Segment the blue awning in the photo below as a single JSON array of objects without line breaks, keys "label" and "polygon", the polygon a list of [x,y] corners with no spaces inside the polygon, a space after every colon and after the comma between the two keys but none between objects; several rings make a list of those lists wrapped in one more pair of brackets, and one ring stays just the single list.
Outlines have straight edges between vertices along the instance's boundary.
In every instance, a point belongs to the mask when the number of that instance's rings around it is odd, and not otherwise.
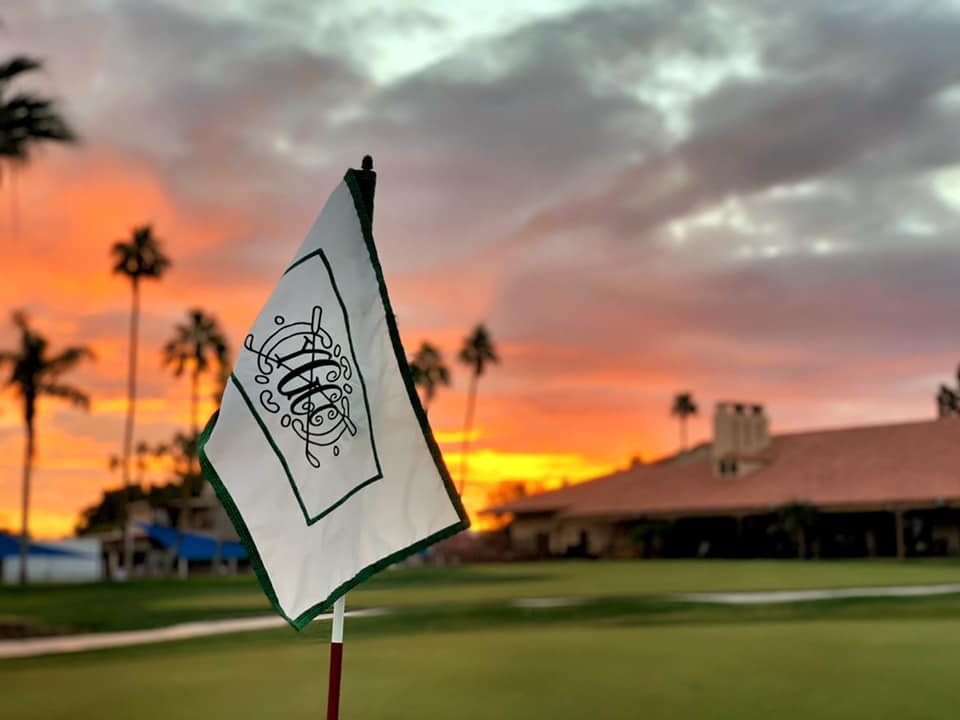
[{"label": "blue awning", "polygon": [[[40,543],[30,542],[28,546],[28,555],[34,556],[85,557],[82,553],[73,552],[68,550],[46,546]],[[19,556],[20,550],[20,537],[3,532],[0,532],[0,558],[9,557],[15,557]]]},{"label": "blue awning", "polygon": [[[176,548],[177,557],[187,560],[212,560],[216,557],[218,540],[209,536],[186,532],[182,533],[175,528],[165,526],[149,524],[140,524],[141,528],[154,540],[158,542],[165,548]],[[247,553],[241,542],[234,541],[221,541],[220,546],[220,559],[247,559]]]}]

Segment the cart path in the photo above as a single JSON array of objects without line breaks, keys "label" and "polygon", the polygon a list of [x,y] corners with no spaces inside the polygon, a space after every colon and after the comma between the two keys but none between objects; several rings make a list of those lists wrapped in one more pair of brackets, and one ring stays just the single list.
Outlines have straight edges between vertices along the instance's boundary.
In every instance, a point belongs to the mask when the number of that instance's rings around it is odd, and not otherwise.
[{"label": "cart path", "polygon": [[[800,590],[721,592],[670,593],[652,597],[681,602],[738,605],[762,605],[818,601],[836,599],[859,598],[922,597],[953,594],[960,594],[960,583],[947,584],[902,586],[864,587]],[[540,597],[536,598],[520,598],[509,602],[511,606],[530,609],[563,607],[586,604],[590,599],[586,597]]]},{"label": "cart path", "polygon": [[669,599],[693,602],[739,605],[754,605],[805,602],[836,599],[861,598],[922,597],[960,593],[960,583],[908,586],[838,588],[832,589],[808,590],[735,592],[725,593],[688,593],[668,595]]},{"label": "cart path", "polygon": [[[280,616],[269,615],[256,617],[185,623],[156,629],[19,639],[0,641],[0,659],[21,658],[160,643],[202,637],[284,627],[288,625]],[[960,583],[931,585],[840,588],[832,589],[669,594],[658,596],[664,599],[695,603],[709,603],[739,605],[755,605],[806,602],[836,599],[865,598],[922,597],[953,594],[960,594]],[[537,598],[519,598],[510,602],[511,607],[546,608],[584,604],[591,598],[563,597],[541,597]],[[347,617],[367,617],[390,613],[389,609],[364,609],[346,612]],[[318,616],[316,620],[328,620],[333,616],[329,613]]]},{"label": "cart path", "polygon": [[[268,615],[255,617],[183,623],[165,627],[141,630],[56,636],[8,640],[0,641],[0,659],[20,658],[44,655],[59,654],[151,644],[218,635],[286,627],[286,621],[278,615]],[[373,609],[347,611],[346,617],[360,617],[377,615],[384,611]],[[327,613],[318,616],[315,620],[330,620],[333,614]]]}]

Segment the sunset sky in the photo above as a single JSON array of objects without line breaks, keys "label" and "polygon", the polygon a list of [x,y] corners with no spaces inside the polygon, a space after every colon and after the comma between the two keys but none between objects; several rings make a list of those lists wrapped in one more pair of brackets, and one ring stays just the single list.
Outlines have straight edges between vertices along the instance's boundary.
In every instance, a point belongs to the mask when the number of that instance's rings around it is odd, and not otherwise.
[{"label": "sunset sky", "polygon": [[[119,452],[124,412],[129,285],[109,273],[108,248],[136,225],[151,222],[175,264],[163,282],[144,286],[138,439],[160,442],[188,423],[188,386],[161,369],[159,349],[187,308],[198,305],[220,317],[235,349],[333,186],[368,152],[379,170],[375,234],[404,342],[410,351],[429,338],[453,361],[462,337],[480,320],[488,325],[503,359],[481,382],[469,505],[483,505],[485,485],[500,480],[576,480],[676,450],[679,430],[668,414],[673,393],[689,389],[702,409],[691,425],[692,440],[708,438],[712,403],[726,398],[766,404],[775,431],[933,417],[936,386],[951,379],[960,351],[960,5],[928,2],[731,2],[587,3],[574,0],[415,2],[252,0],[35,0],[1,5],[0,52],[44,57],[47,69],[22,87],[55,96],[85,141],[75,149],[48,148],[0,187],[0,348],[14,343],[8,312],[23,306],[56,346],[88,342],[100,359],[70,377],[95,398],[89,416],[48,401],[41,408],[32,526],[39,535],[61,535],[116,477],[107,470],[107,457]],[[8,394],[0,403],[0,527],[18,528],[22,440],[18,408]],[[430,417],[455,471],[468,374],[457,366],[452,389],[441,390]]]}]

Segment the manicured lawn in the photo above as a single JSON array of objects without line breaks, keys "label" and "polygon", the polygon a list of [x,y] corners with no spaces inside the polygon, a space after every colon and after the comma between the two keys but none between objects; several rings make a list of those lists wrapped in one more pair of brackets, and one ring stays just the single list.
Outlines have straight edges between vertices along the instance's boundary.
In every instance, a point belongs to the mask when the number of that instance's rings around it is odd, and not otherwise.
[{"label": "manicured lawn", "polygon": [[[394,608],[389,615],[348,620],[343,713],[345,719],[521,718],[530,720],[744,718],[855,720],[862,718],[942,718],[954,715],[956,667],[960,667],[960,594],[922,598],[848,599],[811,603],[732,607],[674,602],[661,596],[676,591],[769,589],[960,582],[960,565],[949,562],[879,562],[738,562],[558,563],[440,569],[418,568],[387,572],[350,597],[350,604]],[[300,634],[285,629],[105,651],[0,662],[0,717],[80,720],[273,717],[293,720],[324,717],[329,624],[318,622]],[[2,591],[0,615],[72,629],[135,627],[212,617],[256,614],[267,609],[257,586],[248,578]],[[527,597],[576,597],[578,604],[548,608],[515,607],[507,601]]]},{"label": "manicured lawn", "polygon": [[[532,615],[527,623],[441,631],[398,633],[374,619],[355,620],[348,628],[342,717],[368,720],[521,718],[533,720],[730,718],[843,719],[900,717],[915,720],[952,717],[956,703],[956,669],[960,663],[960,623],[956,606],[913,614],[913,601],[890,602],[884,619],[856,619],[857,603],[847,604],[844,618],[768,620],[742,613],[735,618],[667,618],[652,624],[614,617],[539,623]],[[0,663],[3,717],[84,720],[198,718],[205,720],[265,717],[291,719],[323,718],[326,669],[325,627],[300,635],[285,630],[121,650]]]},{"label": "manicured lawn", "polygon": [[[506,602],[517,598],[566,597],[631,598],[675,592],[789,589],[960,582],[960,563],[953,561],[873,561],[828,562],[754,561],[551,562],[444,568],[424,567],[392,570],[379,575],[349,596],[350,607],[445,607],[467,604]],[[26,625],[58,632],[115,630],[158,626],[203,619],[248,616],[271,611],[252,576],[236,578],[146,581],[118,585],[0,588],[0,623]]]}]

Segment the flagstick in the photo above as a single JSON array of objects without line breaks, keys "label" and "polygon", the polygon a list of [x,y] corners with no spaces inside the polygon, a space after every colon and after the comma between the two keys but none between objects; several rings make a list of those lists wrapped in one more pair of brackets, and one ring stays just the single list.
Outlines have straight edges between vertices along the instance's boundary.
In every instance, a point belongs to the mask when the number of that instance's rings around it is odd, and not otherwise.
[{"label": "flagstick", "polygon": [[[345,596],[342,596],[334,602],[330,652],[330,664],[328,688],[327,720],[339,720],[340,691],[342,670],[343,636],[345,609]],[[376,182],[376,174],[373,170],[373,161],[371,156],[365,155],[361,163],[361,170],[355,172],[364,201],[371,220],[373,211],[373,200]]]},{"label": "flagstick", "polygon": [[330,652],[330,664],[328,690],[327,720],[339,720],[340,685],[341,685],[343,641],[343,634],[345,607],[345,596],[342,596],[334,602]]}]

